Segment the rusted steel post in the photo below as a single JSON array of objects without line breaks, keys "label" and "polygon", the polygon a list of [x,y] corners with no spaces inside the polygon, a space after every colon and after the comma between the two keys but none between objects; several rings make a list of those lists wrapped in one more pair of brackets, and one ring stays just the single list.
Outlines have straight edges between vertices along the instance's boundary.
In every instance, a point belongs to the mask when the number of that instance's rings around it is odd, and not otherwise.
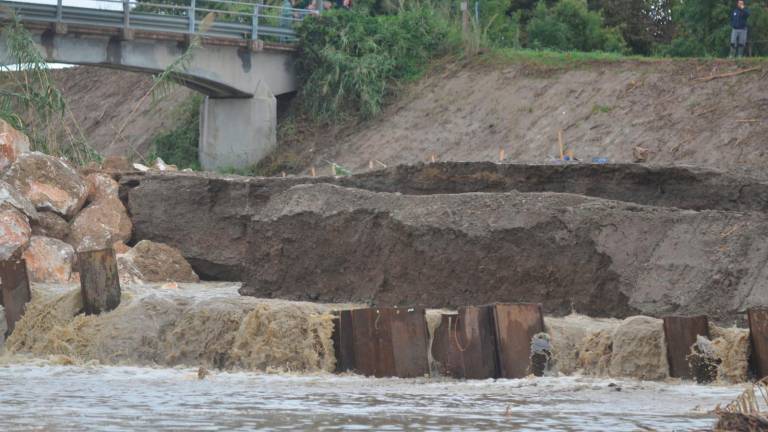
[{"label": "rusted steel post", "polygon": [[497,343],[497,349],[499,365],[499,377],[504,378],[522,378],[528,374],[530,367],[531,342],[534,335],[544,331],[542,308],[540,304],[493,304]]},{"label": "rusted steel post", "polygon": [[7,325],[6,336],[10,335],[14,329],[16,323],[24,314],[26,308],[26,304],[31,300],[31,294],[26,264],[24,259],[12,260],[0,261],[0,289],[3,293],[0,297],[0,303],[3,307]]},{"label": "rusted steel post", "polygon": [[[416,377],[428,374],[427,345],[427,331],[423,308],[368,308],[349,311],[352,330],[353,367],[355,371],[366,376],[387,377]],[[340,326],[342,332],[345,327],[344,315],[340,315]],[[343,333],[340,337],[340,346],[344,347],[348,343],[341,341]]]},{"label": "rusted steel post", "polygon": [[698,335],[709,338],[708,321],[707,316],[701,315],[692,317],[676,316],[668,316],[663,318],[663,322],[670,376],[675,378],[692,379],[693,375],[689,362],[688,357],[691,352],[691,348],[696,342]]},{"label": "rusted steel post", "polygon": [[493,306],[471,306],[459,309],[458,314],[446,314],[442,316],[441,323],[435,333],[432,348],[432,356],[439,365],[440,374],[457,378],[470,379],[485,379],[498,377],[498,367],[496,349],[495,325],[493,319]]},{"label": "rusted steel post", "polygon": [[346,372],[355,370],[354,355],[354,341],[351,310],[339,311],[338,317],[334,318],[334,331],[333,338],[336,357],[336,372]]},{"label": "rusted steel post", "polygon": [[768,376],[768,308],[763,307],[753,308],[748,309],[748,317],[752,347],[752,361],[755,366],[759,379]]},{"label": "rusted steel post", "polygon": [[110,249],[88,251],[78,253],[78,263],[80,270],[81,292],[85,314],[97,314],[110,311],[118,307],[120,303],[121,290],[119,282],[117,263],[114,250]]}]

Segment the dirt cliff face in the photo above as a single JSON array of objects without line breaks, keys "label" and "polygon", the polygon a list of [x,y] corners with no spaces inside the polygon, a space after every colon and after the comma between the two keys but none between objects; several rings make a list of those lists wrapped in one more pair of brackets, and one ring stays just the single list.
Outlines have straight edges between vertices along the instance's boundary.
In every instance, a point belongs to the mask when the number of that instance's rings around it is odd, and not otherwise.
[{"label": "dirt cliff face", "polygon": [[204,279],[240,280],[243,273],[248,228],[251,218],[275,195],[299,184],[331,183],[373,191],[396,192],[413,195],[456,194],[472,192],[565,192],[654,206],[701,210],[720,210],[761,211],[766,208],[768,185],[752,178],[724,174],[720,172],[682,167],[651,167],[636,165],[503,165],[491,163],[439,163],[400,167],[344,178],[254,178],[185,173],[163,174],[127,174],[120,179],[121,195],[134,223],[134,241],[148,239],[178,247]]},{"label": "dirt cliff face", "polygon": [[644,206],[566,194],[546,193],[471,193],[452,195],[412,196],[372,192],[324,184],[298,186],[276,196],[254,217],[245,261],[248,272],[242,294],[293,299],[369,302],[379,305],[425,305],[443,307],[499,301],[541,301],[547,313],[564,314],[572,310],[589,315],[622,317],[638,312],[649,315],[703,313],[720,320],[736,319],[746,306],[768,301],[763,264],[768,257],[768,225],[763,214],[744,212],[696,211]]}]

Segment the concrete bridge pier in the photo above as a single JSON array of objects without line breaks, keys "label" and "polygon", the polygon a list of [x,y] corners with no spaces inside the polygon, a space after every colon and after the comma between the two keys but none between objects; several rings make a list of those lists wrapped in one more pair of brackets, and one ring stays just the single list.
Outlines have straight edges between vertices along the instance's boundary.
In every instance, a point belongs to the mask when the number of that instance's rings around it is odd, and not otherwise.
[{"label": "concrete bridge pier", "polygon": [[265,157],[276,148],[277,102],[275,97],[265,85],[261,84],[252,98],[219,98],[206,96],[201,108],[200,126],[199,159],[203,169],[210,170],[237,168],[244,168],[255,164]]}]

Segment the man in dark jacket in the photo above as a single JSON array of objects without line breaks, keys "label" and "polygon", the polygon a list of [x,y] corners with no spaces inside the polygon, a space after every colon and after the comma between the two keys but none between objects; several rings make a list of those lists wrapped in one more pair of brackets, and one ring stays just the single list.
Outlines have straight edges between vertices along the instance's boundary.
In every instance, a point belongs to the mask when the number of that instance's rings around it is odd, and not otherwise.
[{"label": "man in dark jacket", "polygon": [[735,55],[739,57],[743,56],[747,38],[747,22],[750,12],[745,6],[744,0],[738,0],[737,5],[731,13],[731,26],[732,28],[730,44],[731,42],[731,47],[730,54],[732,58]]}]

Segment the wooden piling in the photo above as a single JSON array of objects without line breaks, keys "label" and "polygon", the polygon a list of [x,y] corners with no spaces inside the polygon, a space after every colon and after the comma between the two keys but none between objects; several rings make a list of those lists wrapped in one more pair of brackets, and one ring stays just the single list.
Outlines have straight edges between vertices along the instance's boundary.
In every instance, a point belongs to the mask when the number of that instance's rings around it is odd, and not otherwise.
[{"label": "wooden piling", "polygon": [[[427,345],[427,334],[424,310],[420,308],[368,308],[349,311],[352,326],[352,349],[354,353],[354,370],[362,375],[381,377],[416,377],[428,374]],[[345,329],[342,314],[340,328]],[[344,341],[340,343],[341,347],[345,345]]]},{"label": "wooden piling", "polygon": [[78,252],[78,263],[80,270],[81,292],[85,314],[98,314],[113,310],[119,305],[121,293],[115,251],[111,249]]},{"label": "wooden piling", "polygon": [[7,325],[6,337],[11,334],[15,327],[16,322],[23,316],[26,308],[26,304],[31,300],[31,293],[29,283],[29,279],[25,259],[13,260],[0,261],[0,291],[2,291],[0,298],[0,303],[3,307]]},{"label": "wooden piling", "polygon": [[463,379],[481,379],[496,378],[498,374],[498,361],[497,363],[495,328],[493,318],[493,306],[471,306],[459,309],[458,314],[443,314],[440,326],[436,329],[432,345],[432,356],[439,365],[440,374]]},{"label": "wooden piling", "polygon": [[752,361],[758,374],[758,380],[768,376],[768,308],[763,307],[757,308],[748,308],[748,317],[752,347]]},{"label": "wooden piling", "polygon": [[544,331],[542,308],[540,304],[495,304],[493,306],[499,368],[499,377],[504,378],[522,378],[528,375],[530,364],[531,342],[534,335]]},{"label": "wooden piling", "polygon": [[705,315],[687,317],[681,316],[668,316],[663,318],[663,322],[667,351],[667,356],[670,376],[675,378],[690,379],[694,376],[689,363],[688,356],[691,352],[691,347],[696,341],[698,335],[709,337],[708,324],[708,320]]}]

